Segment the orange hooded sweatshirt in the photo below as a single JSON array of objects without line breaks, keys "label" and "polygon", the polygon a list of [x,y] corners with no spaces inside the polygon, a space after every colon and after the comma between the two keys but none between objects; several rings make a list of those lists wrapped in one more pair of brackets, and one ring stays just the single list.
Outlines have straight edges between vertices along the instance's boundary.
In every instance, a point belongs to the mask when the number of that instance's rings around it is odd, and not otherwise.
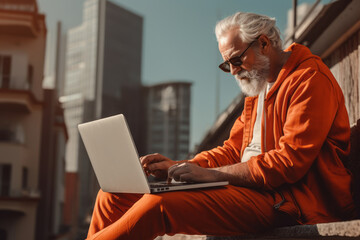
[{"label": "orange hooded sweatshirt", "polygon": [[[247,162],[253,179],[259,188],[268,191],[272,191],[279,204],[274,207],[293,216],[298,222],[310,224],[350,219],[356,216],[351,191],[351,175],[341,162],[350,152],[350,129],[348,116],[341,89],[329,69],[318,56],[313,55],[307,47],[297,44],[292,44],[286,51],[291,51],[291,55],[281,70],[274,84],[267,95],[264,104],[264,116],[262,120],[262,154],[253,157]],[[199,153],[191,162],[195,162],[204,167],[217,167],[240,162],[244,150],[251,141],[253,129],[256,118],[257,97],[248,97],[245,101],[243,113],[235,122],[231,131],[229,139],[225,141],[223,146]]]}]

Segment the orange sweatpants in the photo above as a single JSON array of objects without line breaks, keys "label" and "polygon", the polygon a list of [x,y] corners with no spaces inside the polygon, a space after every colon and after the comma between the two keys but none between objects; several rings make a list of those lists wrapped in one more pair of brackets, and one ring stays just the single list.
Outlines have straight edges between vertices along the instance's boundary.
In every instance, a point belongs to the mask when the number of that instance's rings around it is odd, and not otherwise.
[{"label": "orange sweatpants", "polygon": [[278,226],[290,219],[284,219],[284,215],[273,209],[275,202],[273,195],[267,192],[261,192],[251,189],[232,186],[227,186],[222,188],[205,189],[199,190],[170,192],[158,194],[116,194],[106,193],[100,190],[97,197],[88,234],[88,239],[105,239],[148,240],[164,234],[173,235],[177,233],[213,235],[235,235],[265,231],[270,228]]}]

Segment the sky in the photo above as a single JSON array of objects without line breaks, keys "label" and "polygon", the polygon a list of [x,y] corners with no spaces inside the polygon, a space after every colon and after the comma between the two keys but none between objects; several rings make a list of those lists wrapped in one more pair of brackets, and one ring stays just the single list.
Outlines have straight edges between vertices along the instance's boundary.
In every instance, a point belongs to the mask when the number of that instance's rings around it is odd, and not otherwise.
[{"label": "sky", "polygon": [[[276,18],[279,29],[283,33],[287,25],[288,10],[292,8],[292,0],[110,0],[113,2],[143,17],[143,43],[142,80],[143,84],[148,85],[172,81],[184,81],[192,83],[190,152],[201,141],[215,121],[219,113],[223,111],[240,92],[234,77],[227,73],[223,73],[218,67],[222,60],[218,50],[214,30],[216,22],[239,11],[246,12],[252,12]],[[50,57],[55,50],[55,30],[57,21],[61,21],[63,32],[81,24],[83,4],[85,0],[38,0],[40,12],[46,15],[48,34],[45,73],[45,77],[53,72],[53,61]],[[298,4],[305,2],[314,4],[315,0],[298,0]]]}]

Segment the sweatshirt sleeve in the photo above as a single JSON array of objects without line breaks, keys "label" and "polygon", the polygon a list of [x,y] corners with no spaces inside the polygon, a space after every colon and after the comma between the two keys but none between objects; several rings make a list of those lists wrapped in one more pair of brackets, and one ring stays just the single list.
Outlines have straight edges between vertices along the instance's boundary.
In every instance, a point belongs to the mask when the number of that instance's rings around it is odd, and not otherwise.
[{"label": "sweatshirt sleeve", "polygon": [[332,81],[326,76],[320,72],[314,71],[302,75],[301,81],[295,81],[296,86],[292,94],[284,98],[283,102],[287,104],[286,117],[283,124],[283,134],[280,138],[276,148],[258,156],[252,157],[247,163],[253,178],[259,187],[270,189],[275,188],[285,183],[294,183],[301,179],[309,170],[320,153],[321,149],[326,147],[326,141],[337,113],[339,104],[340,98],[338,86],[334,86]]},{"label": "sweatshirt sleeve", "polygon": [[229,139],[226,140],[223,145],[212,149],[207,151],[204,151],[196,155],[193,159],[189,160],[189,161],[197,164],[203,167],[212,167],[210,168],[226,165],[232,164],[240,162],[240,155],[243,135],[244,121],[243,122],[244,112],[235,122],[230,132]]}]

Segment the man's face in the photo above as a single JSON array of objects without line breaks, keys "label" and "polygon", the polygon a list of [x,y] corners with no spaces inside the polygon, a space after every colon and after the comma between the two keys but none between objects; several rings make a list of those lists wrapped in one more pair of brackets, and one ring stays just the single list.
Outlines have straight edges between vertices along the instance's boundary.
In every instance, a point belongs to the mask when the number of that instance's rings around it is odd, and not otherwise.
[{"label": "man's face", "polygon": [[[255,96],[259,94],[265,87],[267,82],[266,79],[268,78],[270,67],[270,63],[269,58],[261,53],[258,46],[256,41],[244,54],[242,57],[243,62],[241,66],[235,66],[230,63],[230,72],[235,78],[241,89],[246,95],[251,96]],[[249,43],[244,43],[241,39],[238,33],[238,29],[232,29],[225,34],[223,38],[219,42],[219,50],[222,55],[223,59],[226,61],[236,56],[238,56],[248,47]]]}]

